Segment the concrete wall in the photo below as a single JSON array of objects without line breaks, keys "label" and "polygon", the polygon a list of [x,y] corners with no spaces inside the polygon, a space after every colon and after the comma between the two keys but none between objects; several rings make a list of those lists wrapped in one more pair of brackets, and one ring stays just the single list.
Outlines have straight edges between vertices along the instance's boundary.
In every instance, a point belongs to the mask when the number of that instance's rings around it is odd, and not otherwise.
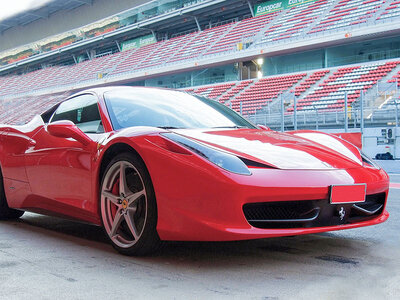
[{"label": "concrete wall", "polygon": [[69,11],[64,10],[54,13],[47,19],[40,19],[24,26],[18,26],[5,31],[0,37],[0,51],[13,48],[34,42],[50,36],[68,31],[80,27],[107,17],[144,3],[149,2],[149,0],[94,0],[92,5],[85,5]]}]

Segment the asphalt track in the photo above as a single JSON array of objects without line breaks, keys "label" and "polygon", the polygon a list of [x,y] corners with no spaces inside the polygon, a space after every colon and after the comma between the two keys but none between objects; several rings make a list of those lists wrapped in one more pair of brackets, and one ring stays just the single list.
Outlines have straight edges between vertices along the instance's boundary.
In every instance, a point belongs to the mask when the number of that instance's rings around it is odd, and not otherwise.
[{"label": "asphalt track", "polygon": [[126,257],[118,254],[107,244],[101,229],[97,227],[34,214],[26,213],[20,221],[0,222],[0,299],[161,299],[354,299],[400,299],[400,175],[391,174],[392,184],[389,197],[388,209],[391,215],[388,221],[379,226],[312,235],[241,242],[219,243],[188,243],[178,242],[168,243],[160,253],[153,257],[139,258]]}]

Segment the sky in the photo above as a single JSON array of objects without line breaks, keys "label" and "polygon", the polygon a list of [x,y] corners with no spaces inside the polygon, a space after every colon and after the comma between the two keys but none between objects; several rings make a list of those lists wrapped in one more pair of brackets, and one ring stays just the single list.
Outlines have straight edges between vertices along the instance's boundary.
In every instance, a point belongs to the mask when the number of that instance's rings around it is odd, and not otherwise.
[{"label": "sky", "polygon": [[38,8],[52,0],[13,0],[9,1],[0,1],[0,21],[1,21],[9,17],[30,9]]}]

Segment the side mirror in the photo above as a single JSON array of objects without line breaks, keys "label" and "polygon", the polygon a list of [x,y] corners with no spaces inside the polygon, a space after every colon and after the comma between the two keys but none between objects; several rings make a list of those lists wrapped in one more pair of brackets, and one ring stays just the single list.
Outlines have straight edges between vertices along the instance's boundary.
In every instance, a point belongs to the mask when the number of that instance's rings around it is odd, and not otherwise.
[{"label": "side mirror", "polygon": [[72,138],[84,145],[88,145],[91,141],[91,139],[84,133],[72,122],[68,120],[62,120],[60,121],[56,121],[51,123],[47,125],[47,131],[48,131],[50,135],[57,137],[64,138]]}]

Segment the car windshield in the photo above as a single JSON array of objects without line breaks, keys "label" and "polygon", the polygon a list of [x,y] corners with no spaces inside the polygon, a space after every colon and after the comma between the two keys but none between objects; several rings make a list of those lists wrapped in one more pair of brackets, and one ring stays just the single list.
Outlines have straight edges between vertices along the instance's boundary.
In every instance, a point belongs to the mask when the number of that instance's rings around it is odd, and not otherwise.
[{"label": "car windshield", "polygon": [[206,98],[172,90],[168,90],[144,88],[137,88],[131,90],[125,89],[109,91],[104,94],[106,104],[114,130],[135,126],[148,126],[168,129],[181,128],[257,128],[228,107],[217,102]]}]

